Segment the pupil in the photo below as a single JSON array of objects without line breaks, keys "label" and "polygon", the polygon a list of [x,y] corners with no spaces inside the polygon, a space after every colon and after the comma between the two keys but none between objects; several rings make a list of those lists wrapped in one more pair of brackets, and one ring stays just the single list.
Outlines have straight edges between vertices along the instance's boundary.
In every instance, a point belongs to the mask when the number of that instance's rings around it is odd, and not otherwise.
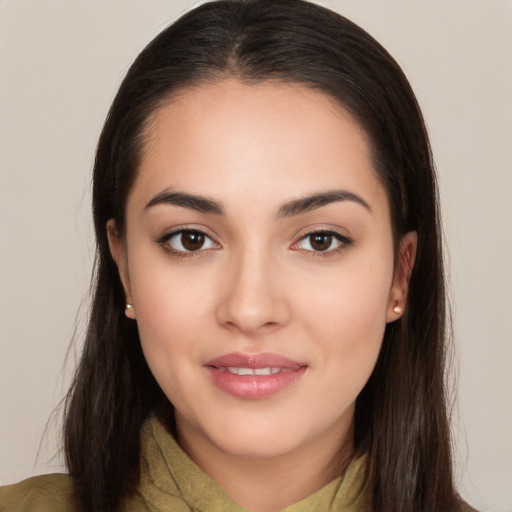
[{"label": "pupil", "polygon": [[311,245],[315,250],[319,251],[323,251],[327,250],[330,246],[332,241],[332,235],[326,234],[316,234],[312,236]]},{"label": "pupil", "polygon": [[204,235],[198,232],[184,232],[182,235],[182,239],[181,241],[184,248],[191,251],[195,251],[200,249],[204,243]]}]

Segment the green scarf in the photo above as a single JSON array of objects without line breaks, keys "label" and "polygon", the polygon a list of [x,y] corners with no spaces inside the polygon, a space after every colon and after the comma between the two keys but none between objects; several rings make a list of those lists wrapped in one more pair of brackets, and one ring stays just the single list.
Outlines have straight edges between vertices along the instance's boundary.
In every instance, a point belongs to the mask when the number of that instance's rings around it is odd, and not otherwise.
[{"label": "green scarf", "polygon": [[[248,512],[245,508],[234,502],[219,485],[206,474],[188,457],[161,423],[155,419],[150,419],[143,428],[142,441],[141,476],[139,491],[140,496],[151,512]],[[362,512],[362,484],[364,473],[363,457],[351,463],[343,478],[339,477],[332,481],[310,496],[286,508],[281,512]]]}]

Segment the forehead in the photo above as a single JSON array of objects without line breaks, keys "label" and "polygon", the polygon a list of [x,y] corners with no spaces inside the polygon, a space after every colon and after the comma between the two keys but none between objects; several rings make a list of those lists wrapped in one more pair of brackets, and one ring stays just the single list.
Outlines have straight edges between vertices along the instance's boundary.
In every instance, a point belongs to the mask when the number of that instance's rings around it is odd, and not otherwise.
[{"label": "forehead", "polygon": [[277,203],[287,199],[328,189],[343,188],[361,194],[377,196],[385,195],[373,168],[368,144],[362,129],[341,106],[327,95],[302,86],[271,82],[247,85],[234,78],[183,90],[153,114],[148,122],[143,153],[133,195],[147,198],[170,187],[227,200],[249,196],[255,201],[260,195],[270,202],[274,199]]}]

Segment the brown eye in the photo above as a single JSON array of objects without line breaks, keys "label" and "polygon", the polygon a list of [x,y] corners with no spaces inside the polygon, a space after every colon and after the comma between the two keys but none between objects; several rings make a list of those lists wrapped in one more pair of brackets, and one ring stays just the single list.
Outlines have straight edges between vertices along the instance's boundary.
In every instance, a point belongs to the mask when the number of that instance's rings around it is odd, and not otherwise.
[{"label": "brown eye", "polygon": [[325,251],[331,247],[333,239],[333,237],[331,234],[323,233],[316,233],[311,235],[310,236],[310,243],[313,250],[318,251]]},{"label": "brown eye", "polygon": [[328,254],[335,253],[351,245],[352,241],[348,238],[335,231],[318,231],[309,233],[304,236],[295,244],[293,248],[311,252],[314,253],[324,253]]},{"label": "brown eye", "polygon": [[207,235],[201,231],[197,230],[181,230],[165,235],[157,241],[168,250],[175,253],[184,253],[182,254],[198,252],[210,249],[221,248],[218,244]]},{"label": "brown eye", "polygon": [[196,251],[202,248],[205,242],[205,236],[203,233],[196,231],[183,231],[181,234],[181,243],[184,249],[188,251]]}]

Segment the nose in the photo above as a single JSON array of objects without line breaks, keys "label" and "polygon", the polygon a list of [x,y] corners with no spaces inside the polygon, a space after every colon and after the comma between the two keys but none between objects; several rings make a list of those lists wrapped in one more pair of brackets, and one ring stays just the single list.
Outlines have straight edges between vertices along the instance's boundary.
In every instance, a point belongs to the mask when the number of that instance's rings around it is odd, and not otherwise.
[{"label": "nose", "polygon": [[222,278],[223,283],[220,289],[216,314],[218,323],[232,330],[236,330],[248,336],[253,336],[278,329],[288,323],[291,315],[289,302],[287,298],[286,289],[281,281],[282,275],[271,257],[262,251],[252,250],[247,250],[244,254],[225,263],[229,266]]}]

